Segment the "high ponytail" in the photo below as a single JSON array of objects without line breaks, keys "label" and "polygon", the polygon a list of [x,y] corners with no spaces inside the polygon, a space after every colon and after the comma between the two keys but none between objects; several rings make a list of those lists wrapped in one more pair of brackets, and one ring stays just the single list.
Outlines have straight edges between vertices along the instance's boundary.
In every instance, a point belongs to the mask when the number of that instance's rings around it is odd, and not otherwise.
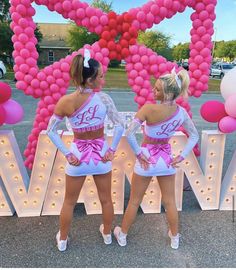
[{"label": "high ponytail", "polygon": [[73,58],[70,69],[70,76],[72,80],[72,83],[77,87],[78,87],[82,86],[83,80],[83,65],[84,57],[82,55],[78,54]]},{"label": "high ponytail", "polygon": [[84,64],[84,58],[80,53],[73,58],[70,69],[70,76],[72,80],[72,82],[76,87],[80,87],[84,88],[88,79],[95,80],[98,74],[98,70],[100,66],[100,64],[97,60],[90,58],[88,62],[89,66],[90,67],[85,67]]},{"label": "high ponytail", "polygon": [[180,95],[184,97],[187,97],[188,95],[188,90],[190,82],[190,80],[188,72],[184,69],[180,70],[177,74],[177,75],[181,81],[181,88]]},{"label": "high ponytail", "polygon": [[171,73],[164,75],[159,78],[163,83],[163,85],[164,99],[167,101],[172,101],[176,99],[177,97],[181,95],[182,96],[187,97],[188,93],[188,89],[190,81],[189,76],[187,71],[183,69],[176,74],[177,73]]}]

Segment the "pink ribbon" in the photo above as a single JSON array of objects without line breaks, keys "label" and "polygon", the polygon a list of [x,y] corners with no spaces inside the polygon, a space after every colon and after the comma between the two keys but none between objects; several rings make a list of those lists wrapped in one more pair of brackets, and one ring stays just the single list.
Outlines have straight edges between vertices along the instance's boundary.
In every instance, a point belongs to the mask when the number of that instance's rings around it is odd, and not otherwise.
[{"label": "pink ribbon", "polygon": [[97,138],[99,139],[89,140],[81,140],[77,139],[73,141],[76,145],[78,149],[82,154],[81,158],[80,159],[81,162],[89,163],[91,158],[94,162],[96,166],[100,160],[101,161],[103,157],[100,155],[100,151],[102,150],[104,143],[104,138]]},{"label": "pink ribbon", "polygon": [[149,160],[151,164],[156,164],[158,161],[161,156],[169,168],[171,161],[172,163],[171,152],[171,148],[170,144],[145,144],[141,146],[143,146],[147,148],[150,154],[150,156]]}]

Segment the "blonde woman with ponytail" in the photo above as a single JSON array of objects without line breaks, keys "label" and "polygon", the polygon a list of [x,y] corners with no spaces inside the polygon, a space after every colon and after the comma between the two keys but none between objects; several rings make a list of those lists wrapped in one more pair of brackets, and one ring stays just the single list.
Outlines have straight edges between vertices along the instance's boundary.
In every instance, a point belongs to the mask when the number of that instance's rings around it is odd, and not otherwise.
[{"label": "blonde woman with ponytail", "polygon": [[[65,251],[67,248],[69,231],[72,220],[74,208],[87,175],[93,175],[97,189],[102,208],[102,214],[103,222],[99,228],[105,244],[111,244],[112,240],[111,233],[111,228],[114,214],[111,196],[111,172],[112,168],[111,163],[118,145],[123,133],[124,126],[116,108],[111,98],[106,94],[102,92],[94,92],[94,90],[101,87],[104,79],[102,67],[100,63],[94,59],[90,58],[90,53],[86,48],[84,56],[80,55],[76,55],[73,59],[70,70],[71,79],[76,88],[73,93],[63,96],[58,102],[55,108],[54,113],[49,122],[47,133],[51,140],[64,155],[67,161],[65,170],[66,178],[64,200],[60,215],[60,229],[56,236],[57,246],[59,251]],[[64,144],[57,132],[58,127],[64,117],[68,118],[74,134],[74,139],[69,149]],[[104,134],[104,122],[107,115],[115,126],[113,140],[109,147]]]},{"label": "blonde woman with ponytail", "polygon": [[[171,247],[176,250],[179,246],[178,215],[175,200],[175,178],[176,168],[181,161],[183,161],[196,144],[199,138],[198,133],[192,121],[185,110],[174,102],[179,96],[183,96],[187,97],[187,92],[189,84],[189,76],[186,70],[182,70],[176,74],[174,68],[171,73],[160,77],[156,82],[153,90],[154,98],[161,103],[155,104],[145,104],[137,113],[133,121],[126,132],[127,139],[137,158],[135,164],[131,187],[130,199],[122,221],[121,227],[117,226],[114,230],[114,234],[120,246],[125,246],[127,243],[126,238],[131,225],[134,222],[138,208],[143,198],[145,192],[153,176],[157,176],[162,195],[162,202],[165,208],[169,228],[168,235],[171,240]],[[178,128],[183,125],[189,136],[187,143],[180,155],[174,158],[172,157],[170,144],[168,142]],[[145,121],[142,145],[140,146],[137,142],[135,135],[136,132]]]}]

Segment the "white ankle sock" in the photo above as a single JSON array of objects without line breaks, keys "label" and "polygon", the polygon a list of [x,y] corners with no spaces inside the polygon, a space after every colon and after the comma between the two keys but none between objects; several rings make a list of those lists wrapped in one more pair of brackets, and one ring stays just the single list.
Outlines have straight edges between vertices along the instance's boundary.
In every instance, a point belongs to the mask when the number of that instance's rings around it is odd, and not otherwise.
[{"label": "white ankle sock", "polygon": [[121,229],[120,234],[121,237],[126,237],[128,235],[124,233],[123,233]]}]

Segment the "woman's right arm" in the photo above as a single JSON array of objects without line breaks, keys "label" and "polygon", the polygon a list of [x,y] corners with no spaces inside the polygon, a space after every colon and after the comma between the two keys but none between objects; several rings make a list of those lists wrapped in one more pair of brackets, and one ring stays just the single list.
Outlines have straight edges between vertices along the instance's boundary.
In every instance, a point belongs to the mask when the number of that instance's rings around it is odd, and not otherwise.
[{"label": "woman's right arm", "polygon": [[66,147],[61,138],[57,132],[58,127],[61,122],[62,122],[65,115],[65,114],[62,109],[63,107],[64,109],[65,105],[63,101],[59,101],[55,108],[54,113],[50,118],[46,133],[48,133],[47,134],[51,140],[55,145],[63,154],[66,158],[68,162],[72,165],[77,165],[79,164],[79,160],[75,157],[73,153],[71,153],[67,147]]}]

